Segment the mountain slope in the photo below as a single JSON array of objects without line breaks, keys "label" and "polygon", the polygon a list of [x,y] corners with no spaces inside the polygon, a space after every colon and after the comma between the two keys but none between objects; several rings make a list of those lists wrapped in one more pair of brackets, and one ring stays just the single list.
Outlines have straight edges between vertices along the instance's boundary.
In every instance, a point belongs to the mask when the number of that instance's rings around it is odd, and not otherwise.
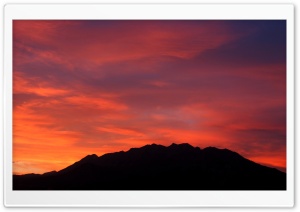
[{"label": "mountain slope", "polygon": [[260,165],[242,157],[239,154],[226,149],[218,149],[213,147],[209,147],[202,149],[186,144],[173,144],[168,147],[160,145],[153,144],[144,146],[140,148],[133,148],[126,152],[119,152],[106,154],[100,157],[96,155],[89,155],[68,167],[57,172],[51,172],[40,175],[18,175],[13,176],[13,189],[16,190],[286,190],[286,174],[276,169]]}]

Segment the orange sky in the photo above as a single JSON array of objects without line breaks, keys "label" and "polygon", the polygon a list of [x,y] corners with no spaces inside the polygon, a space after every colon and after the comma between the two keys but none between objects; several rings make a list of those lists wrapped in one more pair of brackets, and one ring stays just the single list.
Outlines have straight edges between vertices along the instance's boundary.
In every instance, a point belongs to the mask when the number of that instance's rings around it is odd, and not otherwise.
[{"label": "orange sky", "polygon": [[15,174],[38,173],[62,169],[89,154],[101,155],[105,153],[119,151],[154,143],[165,145],[173,143],[186,143],[203,148],[210,146],[230,149],[256,162],[286,170],[286,164],[286,25],[285,21],[117,21],[27,21],[15,20],[13,24],[13,170]]}]

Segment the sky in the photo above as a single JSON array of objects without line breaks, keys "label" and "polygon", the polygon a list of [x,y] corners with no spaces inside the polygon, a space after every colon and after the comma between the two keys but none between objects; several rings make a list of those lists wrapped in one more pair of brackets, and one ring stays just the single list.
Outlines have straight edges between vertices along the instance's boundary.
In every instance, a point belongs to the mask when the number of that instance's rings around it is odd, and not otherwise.
[{"label": "sky", "polygon": [[153,143],[168,146],[174,143],[186,143],[203,148],[210,146],[230,149],[255,162],[285,171],[286,167],[286,21],[282,20],[13,20],[13,174],[42,173],[54,170],[58,171],[90,154],[102,155],[109,152],[126,151],[133,147],[139,147]]}]

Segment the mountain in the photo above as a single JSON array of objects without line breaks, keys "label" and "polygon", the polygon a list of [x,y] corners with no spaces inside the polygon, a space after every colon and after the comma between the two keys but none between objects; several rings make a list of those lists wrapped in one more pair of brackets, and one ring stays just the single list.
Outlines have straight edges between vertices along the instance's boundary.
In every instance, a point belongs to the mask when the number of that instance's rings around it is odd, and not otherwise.
[{"label": "mountain", "polygon": [[99,157],[95,154],[87,156],[62,170],[45,173],[41,175],[34,174],[18,175],[13,175],[13,190],[286,190],[286,174],[276,169],[267,167],[248,160],[237,153],[226,149],[220,149],[213,147],[209,147],[202,149],[186,144],[173,144],[167,147],[160,145],[153,144],[137,148],[131,148],[128,152],[120,151],[122,152],[109,153]]}]

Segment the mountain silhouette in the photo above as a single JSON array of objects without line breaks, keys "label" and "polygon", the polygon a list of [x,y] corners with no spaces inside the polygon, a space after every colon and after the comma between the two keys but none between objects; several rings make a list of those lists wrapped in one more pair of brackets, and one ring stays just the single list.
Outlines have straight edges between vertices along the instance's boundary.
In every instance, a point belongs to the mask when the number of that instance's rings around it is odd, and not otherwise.
[{"label": "mountain silhouette", "polygon": [[138,148],[132,148],[126,152],[122,151],[113,153],[109,153],[99,157],[94,154],[86,156],[79,161],[57,172],[55,171],[45,173],[41,175],[37,174],[13,175],[13,190],[286,190],[286,173],[258,164],[243,157],[237,153],[226,149],[220,149],[213,147],[209,147],[202,149],[186,144],[173,144],[168,147],[154,144],[145,146]]}]

